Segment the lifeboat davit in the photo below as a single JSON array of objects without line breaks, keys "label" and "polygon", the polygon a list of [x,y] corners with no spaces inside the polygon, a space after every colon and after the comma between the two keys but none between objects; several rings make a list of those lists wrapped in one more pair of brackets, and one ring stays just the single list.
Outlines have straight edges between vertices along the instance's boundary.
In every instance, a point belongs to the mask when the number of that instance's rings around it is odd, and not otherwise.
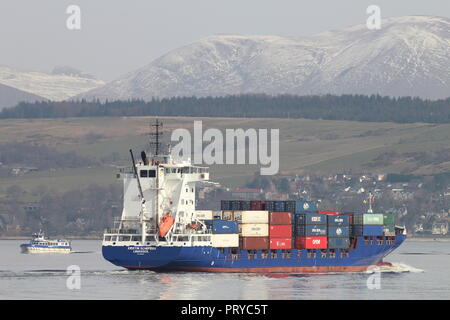
[{"label": "lifeboat davit", "polygon": [[170,214],[166,213],[164,214],[163,215],[161,221],[159,225],[159,233],[160,237],[165,237],[165,236],[169,231],[174,223],[175,220]]}]

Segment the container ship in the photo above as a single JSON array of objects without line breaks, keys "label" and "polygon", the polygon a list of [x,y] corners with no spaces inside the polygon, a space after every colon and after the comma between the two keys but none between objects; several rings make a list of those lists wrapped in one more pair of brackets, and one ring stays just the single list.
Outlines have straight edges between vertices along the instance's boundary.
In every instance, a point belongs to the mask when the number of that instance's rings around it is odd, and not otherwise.
[{"label": "container ship", "polygon": [[156,121],[156,142],[150,142],[154,147],[151,157],[141,151],[141,159],[136,162],[131,149],[132,167],[121,169],[116,178],[123,180],[124,191],[122,216],[115,221],[114,228],[105,231],[102,244],[102,256],[112,264],[129,269],[145,269],[157,271],[240,272],[263,273],[318,273],[341,272],[365,272],[369,267],[387,263],[382,260],[406,239],[405,227],[396,226],[394,213],[352,213],[319,210],[317,202],[300,200],[282,201],[262,201],[222,200],[220,210],[196,210],[195,183],[209,181],[208,167],[195,166],[188,160],[177,161],[169,154],[160,153],[159,131],[161,124]]}]

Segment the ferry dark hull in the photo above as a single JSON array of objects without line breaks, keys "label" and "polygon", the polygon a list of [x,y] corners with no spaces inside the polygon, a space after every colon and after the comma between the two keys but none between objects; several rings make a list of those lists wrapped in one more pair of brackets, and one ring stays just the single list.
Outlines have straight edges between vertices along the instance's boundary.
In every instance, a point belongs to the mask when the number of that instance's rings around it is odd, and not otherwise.
[{"label": "ferry dark hull", "polygon": [[103,246],[102,252],[105,259],[118,266],[130,269],[145,269],[159,271],[235,272],[268,273],[316,273],[339,272],[361,272],[366,271],[368,267],[382,263],[385,257],[403,243],[407,236],[399,233],[393,242],[388,242],[385,238],[382,242],[372,241],[365,241],[364,237],[359,237],[355,248],[347,250],[348,254],[342,254],[341,250],[336,249],[334,257],[330,257],[330,252],[320,250],[292,249],[288,255],[280,250],[273,250],[268,256],[264,257],[259,249],[254,256],[250,256],[246,250],[240,250],[238,255],[233,255],[230,248],[220,249],[208,246],[196,247],[169,247],[159,246],[155,247],[145,246]]}]

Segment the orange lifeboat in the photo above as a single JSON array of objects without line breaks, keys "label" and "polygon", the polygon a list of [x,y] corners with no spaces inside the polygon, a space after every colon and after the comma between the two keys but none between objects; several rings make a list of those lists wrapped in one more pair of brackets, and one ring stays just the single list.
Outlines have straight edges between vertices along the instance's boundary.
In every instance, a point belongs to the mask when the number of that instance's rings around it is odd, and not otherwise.
[{"label": "orange lifeboat", "polygon": [[166,213],[164,214],[163,215],[161,221],[159,225],[159,233],[160,237],[165,237],[165,236],[169,231],[174,223],[174,219],[170,214]]}]

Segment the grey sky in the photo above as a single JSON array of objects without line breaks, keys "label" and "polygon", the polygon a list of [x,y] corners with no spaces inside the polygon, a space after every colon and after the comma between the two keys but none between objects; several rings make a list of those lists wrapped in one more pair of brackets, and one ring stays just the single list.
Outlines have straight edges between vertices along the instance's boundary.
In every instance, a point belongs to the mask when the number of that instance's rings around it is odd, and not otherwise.
[{"label": "grey sky", "polygon": [[[0,64],[20,68],[47,72],[57,65],[67,65],[75,67],[108,81],[144,65],[168,51],[206,36],[219,33],[293,35],[307,35],[357,24],[364,24],[367,18],[366,9],[371,4],[380,5],[382,17],[413,15],[425,15],[450,16],[450,0],[319,0],[315,1],[291,0],[160,0],[156,1],[148,0],[2,0],[0,4],[0,37],[1,41]],[[80,5],[82,29],[78,31],[71,31],[66,28],[66,8],[71,4]]]}]

